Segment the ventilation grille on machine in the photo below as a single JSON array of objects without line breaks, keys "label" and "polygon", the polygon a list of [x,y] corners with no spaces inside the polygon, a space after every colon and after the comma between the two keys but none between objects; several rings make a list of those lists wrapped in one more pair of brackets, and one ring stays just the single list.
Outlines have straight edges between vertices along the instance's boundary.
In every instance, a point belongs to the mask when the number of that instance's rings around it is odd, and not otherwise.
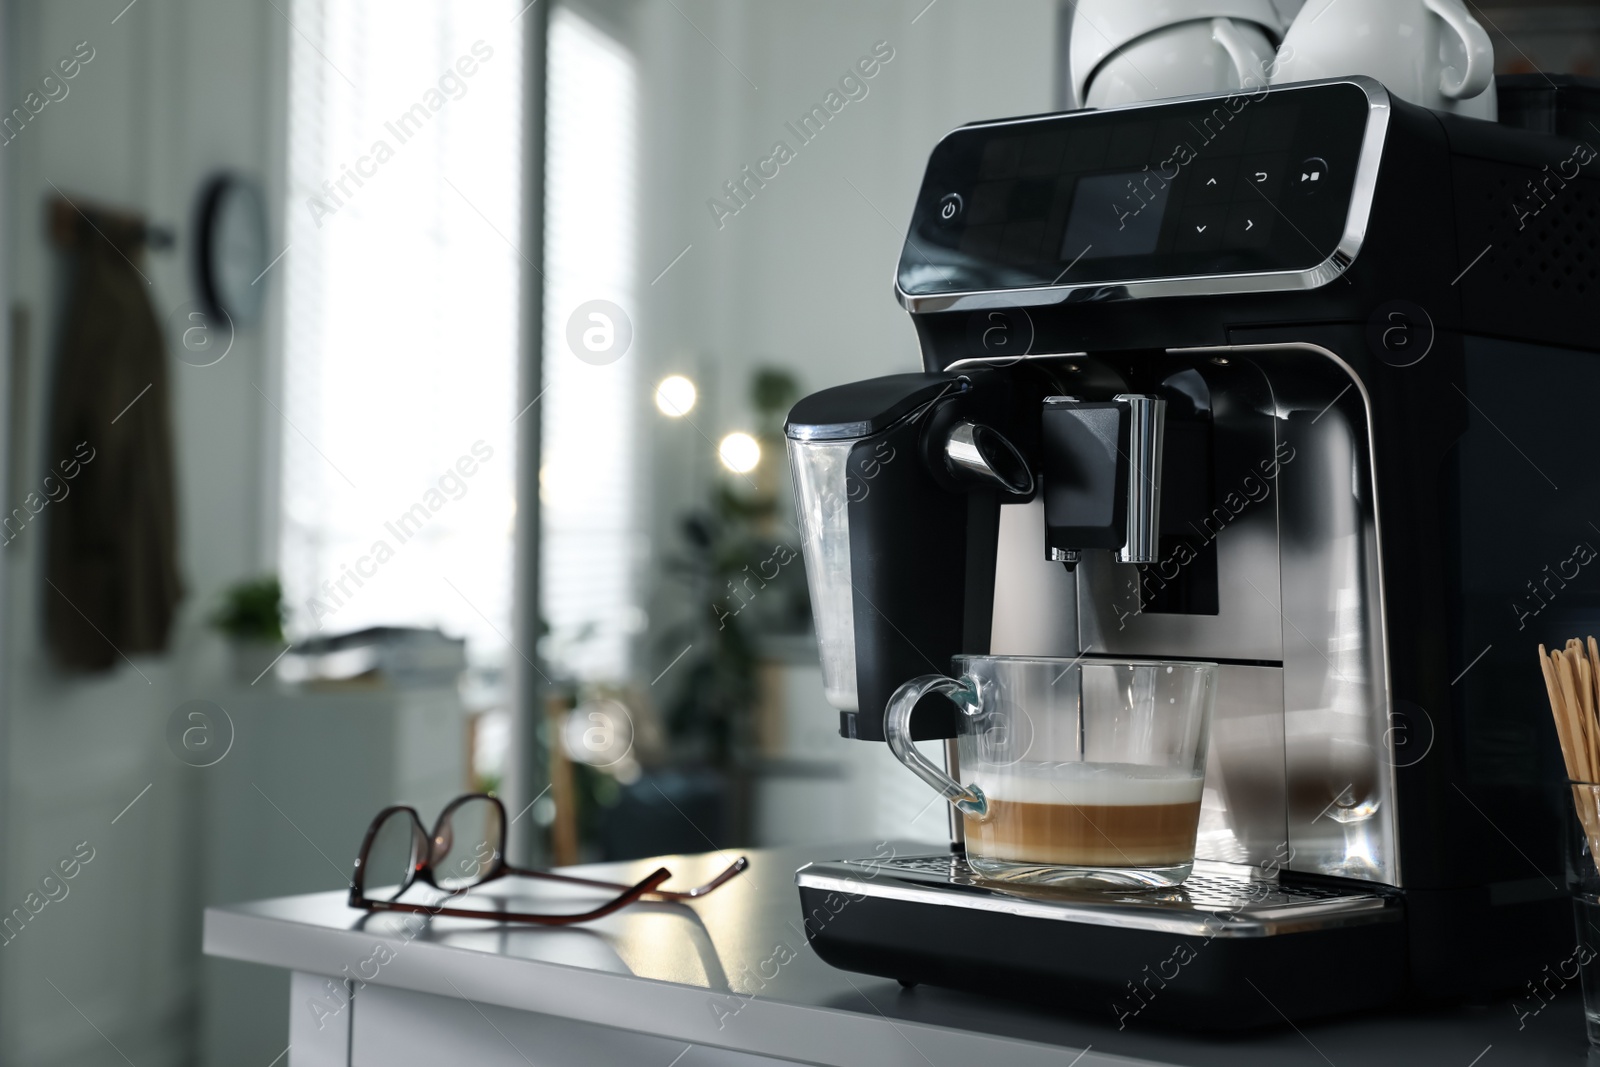
[{"label": "ventilation grille on machine", "polygon": [[[1460,280],[1464,319],[1470,328],[1535,340],[1560,338],[1565,332],[1558,325],[1584,313],[1600,295],[1600,256],[1595,243],[1600,230],[1600,181],[1589,177],[1563,178],[1560,171],[1577,172],[1577,161],[1563,156],[1551,160],[1547,170],[1464,157],[1456,159],[1454,175],[1457,190],[1459,253],[1465,271]],[[1581,172],[1591,173],[1594,163]]]}]

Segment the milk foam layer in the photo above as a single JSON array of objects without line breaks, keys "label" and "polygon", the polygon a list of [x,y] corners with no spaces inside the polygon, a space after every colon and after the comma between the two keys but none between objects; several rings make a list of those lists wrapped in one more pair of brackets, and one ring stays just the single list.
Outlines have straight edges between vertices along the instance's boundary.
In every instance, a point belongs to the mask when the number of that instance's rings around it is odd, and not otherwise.
[{"label": "milk foam layer", "polygon": [[1019,763],[998,771],[985,768],[970,779],[992,800],[1022,803],[1091,806],[1129,806],[1198,803],[1203,791],[1204,778],[1172,769],[1129,764],[1068,762],[1064,763]]}]

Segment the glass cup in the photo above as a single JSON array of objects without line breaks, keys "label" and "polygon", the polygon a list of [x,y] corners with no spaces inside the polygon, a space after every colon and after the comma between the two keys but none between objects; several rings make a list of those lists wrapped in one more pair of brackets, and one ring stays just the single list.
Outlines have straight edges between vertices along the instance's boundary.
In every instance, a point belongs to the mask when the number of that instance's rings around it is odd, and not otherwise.
[{"label": "glass cup", "polygon": [[[983,656],[957,656],[953,677],[926,674],[905,684],[891,697],[886,720],[886,739],[897,757],[963,813],[968,864],[983,877],[999,881],[1101,888],[1171,887],[1180,884],[1192,871],[1215,685],[1213,663]],[[911,713],[921,699],[937,692],[958,706],[957,766],[947,773],[923,756],[911,742]]]},{"label": "glass cup", "polygon": [[1572,803],[1566,813],[1567,879],[1572,896],[1575,926],[1575,944],[1571,955],[1543,977],[1547,985],[1552,979],[1562,987],[1576,975],[1581,983],[1588,1040],[1591,1050],[1600,1050],[1600,871],[1596,865],[1596,856],[1600,854],[1600,784],[1568,781]]}]

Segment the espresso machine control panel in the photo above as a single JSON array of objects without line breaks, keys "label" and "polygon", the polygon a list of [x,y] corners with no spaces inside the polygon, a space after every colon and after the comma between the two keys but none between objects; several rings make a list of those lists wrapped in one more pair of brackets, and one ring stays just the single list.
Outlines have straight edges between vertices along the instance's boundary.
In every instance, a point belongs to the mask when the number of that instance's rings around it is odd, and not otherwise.
[{"label": "espresso machine control panel", "polygon": [[1121,295],[1171,295],[1171,281],[1238,278],[1259,289],[1321,284],[1342,244],[1359,245],[1388,108],[1382,97],[1359,83],[1341,82],[1296,89],[1172,103],[1156,109],[1089,111],[960,127],[933,150],[897,275],[898,296],[912,310],[953,308],[952,298],[1007,291],[1013,304],[1031,302],[1014,291],[1038,289],[1038,303]]}]

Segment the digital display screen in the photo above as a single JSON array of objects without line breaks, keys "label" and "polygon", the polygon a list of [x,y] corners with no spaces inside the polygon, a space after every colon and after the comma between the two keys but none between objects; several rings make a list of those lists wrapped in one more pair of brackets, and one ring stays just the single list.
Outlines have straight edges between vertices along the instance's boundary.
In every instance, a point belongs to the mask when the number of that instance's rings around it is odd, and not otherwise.
[{"label": "digital display screen", "polygon": [[1072,285],[1099,285],[1139,279],[1311,269],[1332,254],[1344,232],[1359,158],[1371,109],[1366,92],[1354,84],[1337,83],[1100,111],[1090,110],[962,127],[939,142],[930,158],[897,275],[900,290],[911,296]]},{"label": "digital display screen", "polygon": [[1146,170],[1080,177],[1074,192],[1059,255],[1065,261],[1112,256],[1148,254],[1156,250],[1171,187],[1170,183],[1149,181]]}]

